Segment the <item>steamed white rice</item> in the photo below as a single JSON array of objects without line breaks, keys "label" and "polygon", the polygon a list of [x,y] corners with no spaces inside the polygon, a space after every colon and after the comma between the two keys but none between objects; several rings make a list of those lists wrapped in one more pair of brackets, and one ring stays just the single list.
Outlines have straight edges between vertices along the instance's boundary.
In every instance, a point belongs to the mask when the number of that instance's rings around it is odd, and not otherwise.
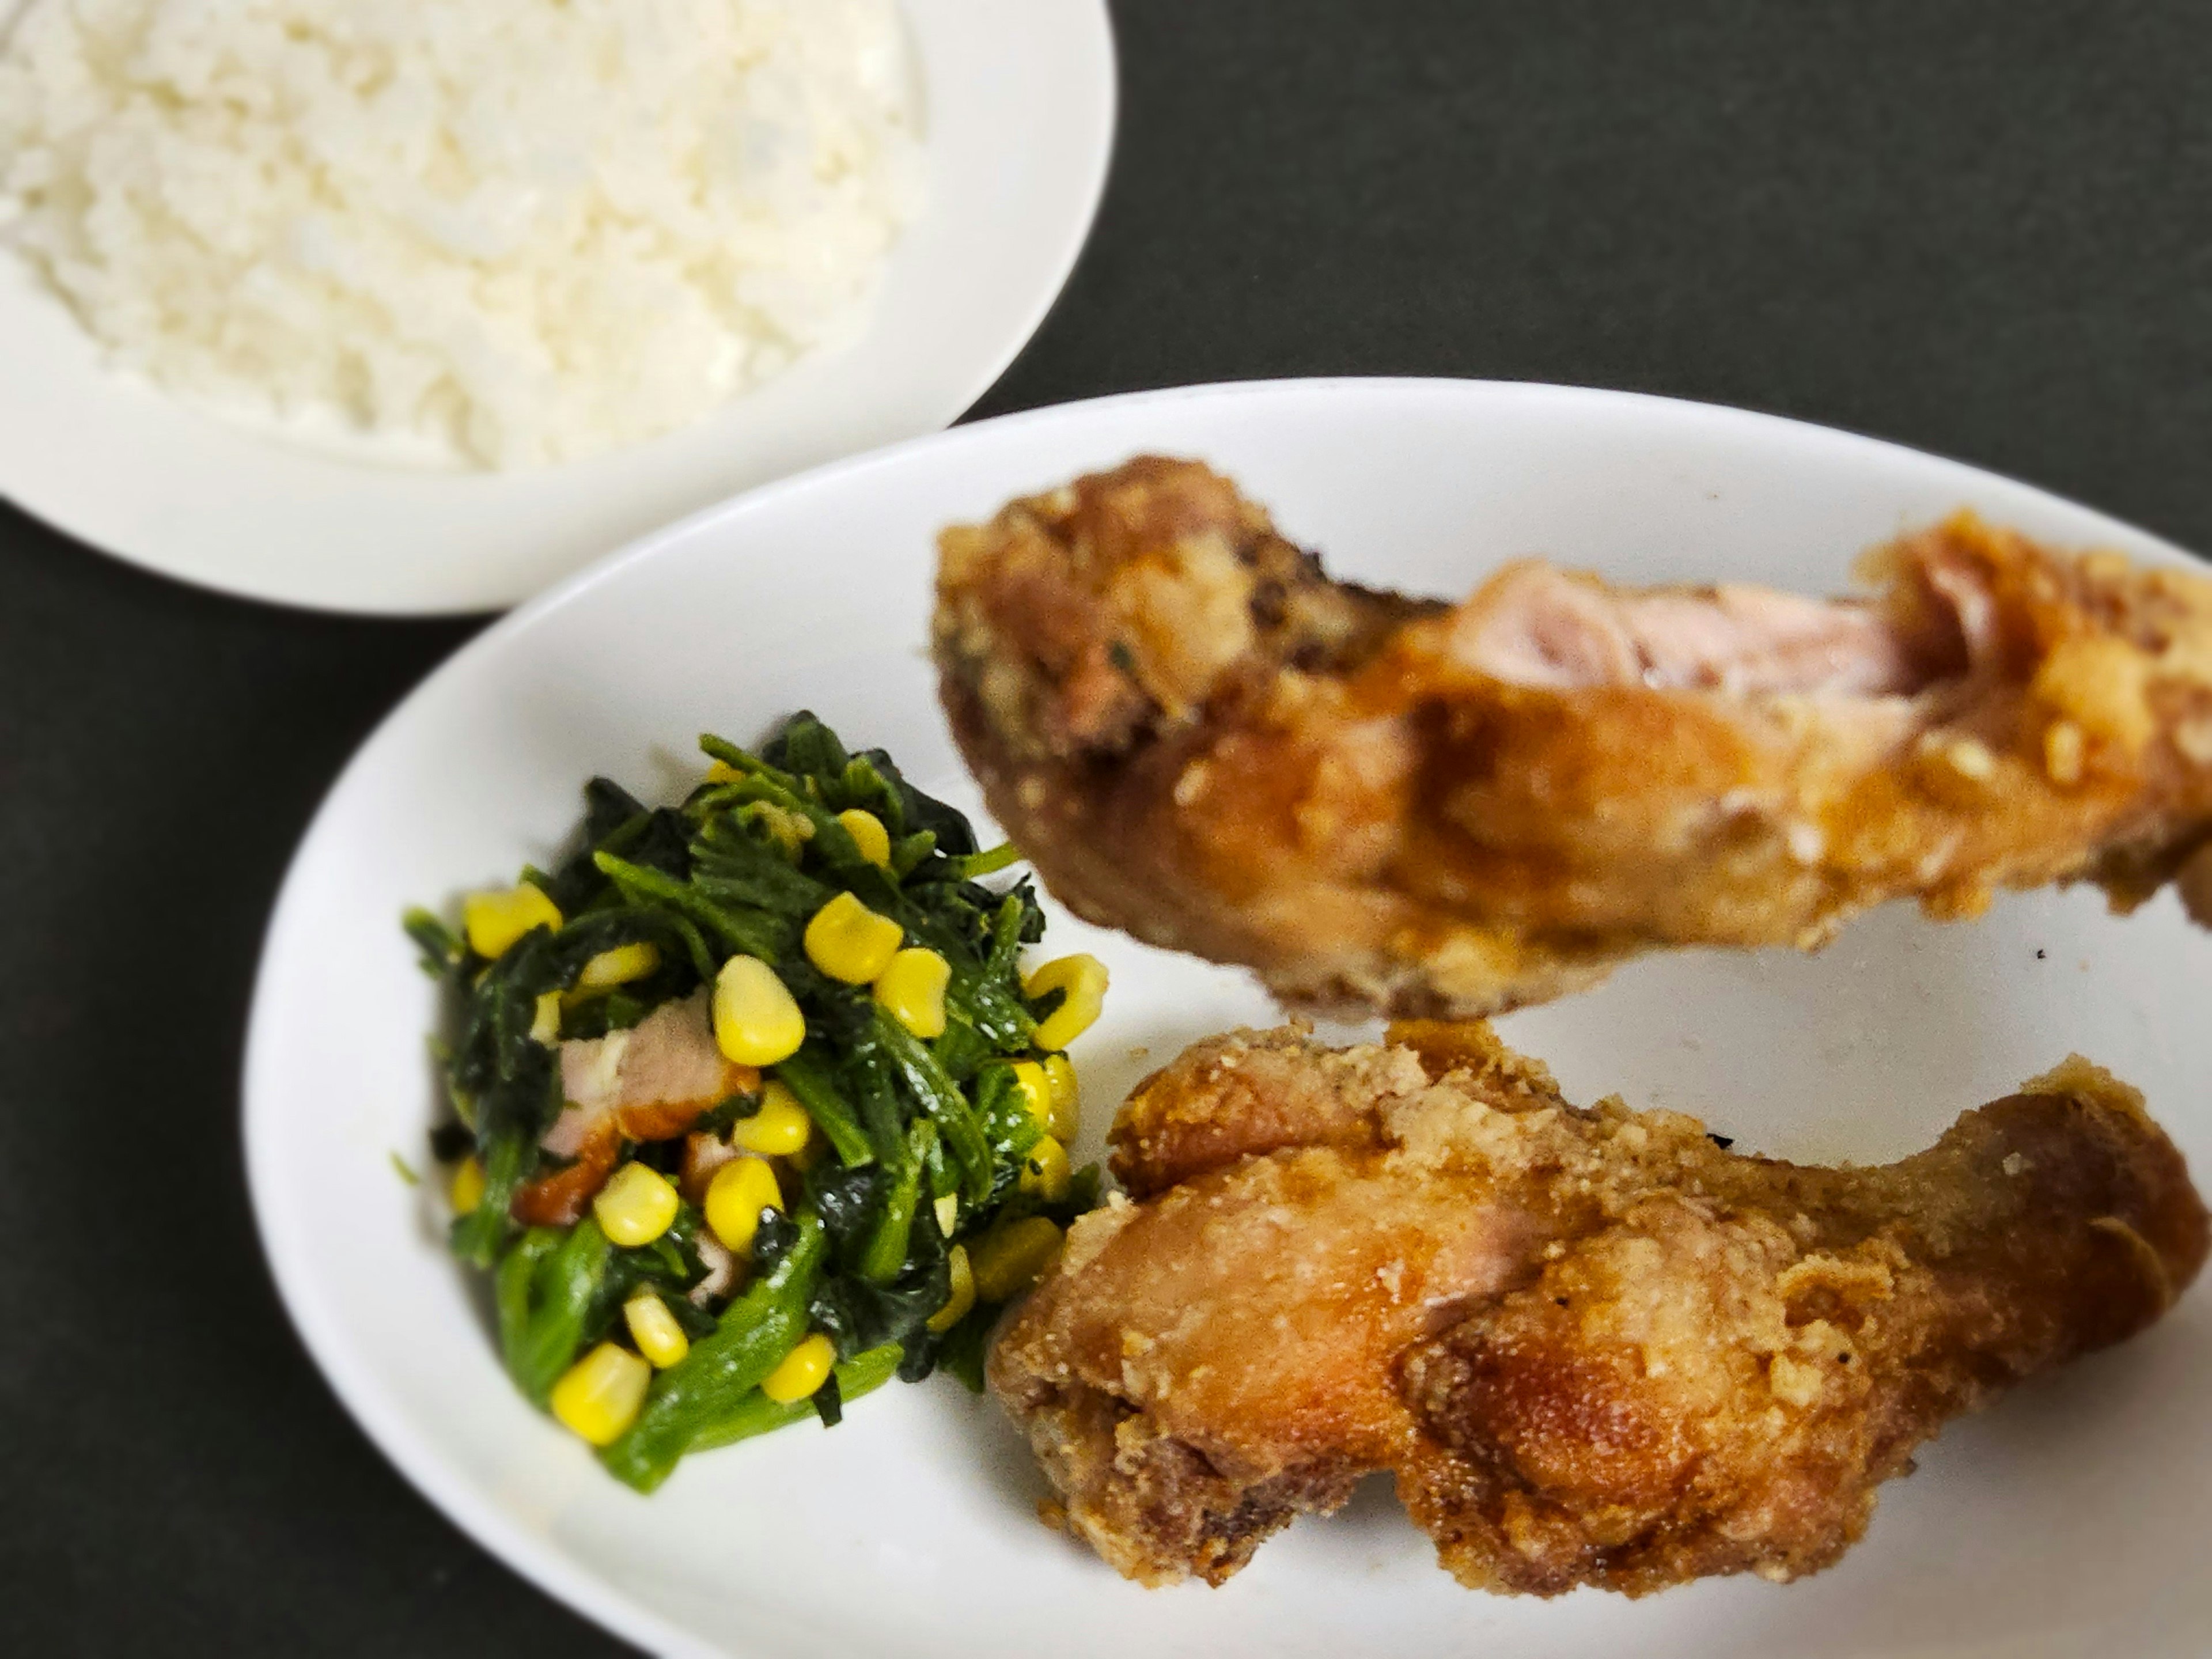
[{"label": "steamed white rice", "polygon": [[538,465],[639,441],[691,422],[806,351],[846,340],[863,324],[889,250],[920,204],[921,172],[910,66],[893,0],[27,0],[0,48],[0,237],[33,259],[118,363],[200,398],[283,416],[337,410],[368,429],[431,434],[483,465]]}]

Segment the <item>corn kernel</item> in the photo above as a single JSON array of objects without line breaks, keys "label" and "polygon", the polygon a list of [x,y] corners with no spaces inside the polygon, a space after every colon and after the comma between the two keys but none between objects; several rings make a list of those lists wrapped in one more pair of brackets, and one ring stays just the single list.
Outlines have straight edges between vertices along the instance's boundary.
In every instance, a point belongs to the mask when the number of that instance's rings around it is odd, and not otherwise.
[{"label": "corn kernel", "polygon": [[926,1322],[928,1330],[940,1334],[950,1329],[971,1310],[976,1301],[975,1282],[966,1248],[955,1244],[949,1253],[950,1289],[946,1302]]},{"label": "corn kernel", "polygon": [[744,1157],[721,1165],[708,1185],[704,1206],[708,1224],[720,1242],[727,1249],[739,1255],[749,1252],[764,1209],[783,1210],[784,1206],[780,1187],[769,1165],[759,1158]]},{"label": "corn kernel", "polygon": [[1074,954],[1042,963],[1024,979],[1024,994],[1035,1000],[1057,989],[1066,994],[1058,1007],[1037,1026],[1034,1039],[1037,1048],[1050,1051],[1062,1050],[1097,1019],[1108,985],[1108,969],[1097,957],[1087,954]]},{"label": "corn kernel", "polygon": [[606,990],[649,976],[659,968],[661,957],[658,947],[650,942],[639,942],[617,946],[593,956],[583,966],[573,988],[575,993],[585,994]]},{"label": "corn kernel", "polygon": [[849,809],[836,815],[836,821],[846,829],[863,858],[872,864],[888,868],[890,861],[890,844],[887,829],[875,815],[862,809]]},{"label": "corn kernel", "polygon": [[1042,1064],[1050,1098],[1048,1132],[1065,1145],[1073,1140],[1079,1130],[1079,1091],[1074,1068],[1064,1054],[1055,1053],[1048,1055]]},{"label": "corn kernel", "polygon": [[951,975],[950,963],[933,950],[917,947],[898,951],[872,983],[872,995],[909,1033],[926,1040],[941,1036],[946,1028],[945,995]]},{"label": "corn kernel", "polygon": [[836,1358],[834,1346],[827,1336],[817,1333],[801,1340],[760,1384],[763,1393],[776,1403],[787,1404],[810,1397],[820,1389],[830,1374]]},{"label": "corn kernel", "polygon": [[1034,1060],[1022,1060],[1014,1063],[1012,1069],[1016,1089],[1028,1114],[1040,1127],[1049,1132],[1051,1112],[1050,1084],[1042,1066]]},{"label": "corn kernel", "polygon": [[719,784],[738,781],[744,775],[722,760],[717,759],[711,762],[706,772],[705,781],[710,784]]},{"label": "corn kernel", "polygon": [[562,996],[558,991],[549,991],[539,995],[535,1000],[532,1024],[529,1034],[532,1039],[542,1045],[550,1047],[559,1042],[562,1010]]},{"label": "corn kernel", "polygon": [[593,1199],[593,1211],[610,1242],[624,1248],[637,1248],[652,1242],[666,1231],[677,1216],[680,1198],[674,1186],[663,1175],[644,1164],[632,1161],[616,1171]]},{"label": "corn kernel", "polygon": [[558,929],[564,921],[559,910],[540,888],[526,882],[511,890],[479,892],[467,896],[463,905],[464,929],[471,949],[485,959],[495,959],[538,926]]},{"label": "corn kernel", "polygon": [[979,1298],[988,1303],[1002,1303],[1033,1285],[1056,1258],[1061,1247],[1061,1230],[1047,1217],[1031,1216],[994,1229],[973,1246],[969,1254],[975,1292]]},{"label": "corn kernel", "polygon": [[896,921],[872,912],[853,892],[841,891],[813,915],[802,935],[805,954],[817,968],[830,977],[854,985],[869,984],[887,969],[902,940],[903,930]]},{"label": "corn kernel", "polygon": [[735,1121],[728,1135],[732,1145],[762,1157],[794,1155],[805,1147],[812,1132],[811,1119],[792,1091],[780,1081],[769,1080],[763,1087],[761,1106],[753,1115]]},{"label": "corn kernel", "polygon": [[1067,1195],[1073,1181],[1069,1157],[1061,1142],[1048,1133],[1035,1144],[1026,1154],[1017,1182],[1021,1191],[1039,1196],[1048,1202],[1055,1202]]},{"label": "corn kernel", "polygon": [[485,1172],[481,1161],[473,1154],[462,1160],[454,1170],[448,1188],[449,1201],[456,1215],[464,1216],[472,1213],[482,1203],[486,1188]]},{"label": "corn kernel", "polygon": [[726,962],[717,975],[712,1006],[713,1024],[718,1047],[726,1058],[737,1064],[764,1066],[789,1058],[804,1042],[805,1018],[787,988],[768,964],[752,957],[738,955]]},{"label": "corn kernel", "polygon": [[801,813],[786,810],[769,802],[758,801],[749,803],[741,811],[741,820],[750,825],[757,825],[765,830],[772,843],[790,860],[797,863],[805,843],[811,839],[815,830],[813,820]]},{"label": "corn kernel", "polygon": [[689,1337],[663,1300],[650,1289],[641,1289],[624,1304],[625,1322],[641,1353],[658,1369],[667,1369],[684,1358],[690,1347]]},{"label": "corn kernel", "polygon": [[554,1385],[549,1403],[554,1417],[593,1446],[605,1446],[619,1437],[636,1418],[651,1379],[652,1369],[646,1360],[608,1340],[600,1344],[572,1366]]},{"label": "corn kernel", "polygon": [[948,1194],[935,1200],[933,1206],[940,1236],[948,1238],[951,1237],[958,1219],[959,1200],[957,1194]]}]

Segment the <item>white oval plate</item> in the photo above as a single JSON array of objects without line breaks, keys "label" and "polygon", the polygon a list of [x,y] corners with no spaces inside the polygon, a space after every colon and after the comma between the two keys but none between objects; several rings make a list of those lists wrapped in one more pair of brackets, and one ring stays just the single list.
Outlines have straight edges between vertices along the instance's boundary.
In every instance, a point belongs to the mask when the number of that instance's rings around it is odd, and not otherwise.
[{"label": "white oval plate", "polygon": [[372,445],[323,446],[233,422],[103,367],[98,346],[23,259],[0,252],[0,495],[91,545],[171,576],[235,594],[325,609],[380,613],[465,612],[511,605],[614,548],[735,491],[947,425],[992,383],[1036,329],[1066,279],[1097,210],[1111,146],[1115,98],[1113,43],[1103,0],[903,0],[923,90],[928,204],[895,249],[871,324],[854,345],[811,357],[697,423],[646,444],[556,468],[506,473],[427,469],[379,459]]},{"label": "white oval plate", "polygon": [[[1965,503],[2037,535],[2169,562],[2183,556],[2146,534],[2017,483],[1872,441],[1748,414],[1621,394],[1475,382],[1291,382],[1146,394],[985,422],[781,482],[665,532],[504,620],[433,676],[375,734],[336,786],[296,859],[270,927],[251,1027],[244,1119],[252,1194],[282,1293],[315,1357],[368,1433],[429,1498],[538,1585],[639,1643],[666,1652],[1326,1656],[1455,1652],[1602,1656],[2202,1655],[2212,1643],[2212,1300],[2201,1288],[2158,1328],[1954,1427],[1883,1499],[1869,1538],[1832,1571],[1794,1586],[1713,1581],[1638,1602],[1587,1590],[1549,1604],[1467,1593],[1435,1568],[1429,1544],[1373,1486],[1336,1520],[1300,1522],[1224,1589],[1139,1590],[1035,1520],[1042,1482],[998,1409],[942,1379],[869,1397],[830,1435],[807,1427],[690,1461],[649,1501],[618,1486],[506,1382],[474,1290],[441,1249],[439,1203],[394,1178],[389,1151],[420,1164],[434,1100],[423,1046],[434,997],[397,925],[403,903],[441,901],[550,854],[594,770],[666,799],[697,774],[697,731],[752,738],[795,706],[811,706],[855,741],[887,745],[924,787],[974,803],[937,711],[925,647],[935,531],[1146,448],[1205,457],[1229,471],[1345,577],[1457,595],[1505,556],[1539,552],[1632,581],[1735,579],[1836,591],[1856,551]],[[1982,921],[1940,928],[1899,909],[1861,921],[1824,955],[1686,954],[1627,967],[1607,988],[1506,1023],[1585,1102],[1608,1091],[1698,1114],[1758,1149],[1800,1157],[1883,1158],[1926,1144],[1955,1116],[2081,1048],[2138,1083],[2200,1170],[2212,1170],[2212,938],[2188,929],[2170,895],[2124,922],[2083,891],[2007,897]],[[1114,973],[1106,1016],[1079,1045],[1091,1156],[1127,1086],[1199,1035],[1273,1016],[1246,978],[1054,917],[1054,946],[1096,949]]]}]

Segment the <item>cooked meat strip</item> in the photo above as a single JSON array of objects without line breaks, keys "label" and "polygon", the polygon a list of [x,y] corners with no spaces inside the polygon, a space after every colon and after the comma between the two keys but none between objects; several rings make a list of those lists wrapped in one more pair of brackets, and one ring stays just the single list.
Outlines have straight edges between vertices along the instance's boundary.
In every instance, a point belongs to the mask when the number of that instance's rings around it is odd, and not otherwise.
[{"label": "cooked meat strip", "polygon": [[568,1226],[577,1221],[614,1170],[623,1142],[665,1139],[684,1133],[699,1116],[733,1096],[759,1088],[758,1071],[726,1060],[714,1039],[708,993],[703,988],[689,998],[665,1004],[631,1028],[596,1039],[564,1041],[559,1047],[564,1108],[540,1141],[543,1151],[567,1162],[518,1190],[510,1208],[515,1218],[527,1225]]}]

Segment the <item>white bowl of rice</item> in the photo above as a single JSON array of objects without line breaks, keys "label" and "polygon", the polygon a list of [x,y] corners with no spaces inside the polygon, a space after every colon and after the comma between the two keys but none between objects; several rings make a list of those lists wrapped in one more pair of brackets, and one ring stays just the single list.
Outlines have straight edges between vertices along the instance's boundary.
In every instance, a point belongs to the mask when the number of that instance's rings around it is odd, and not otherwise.
[{"label": "white bowl of rice", "polygon": [[1041,319],[1074,259],[1103,185],[1115,104],[1110,37],[1100,0],[478,0],[450,8],[389,0],[20,0],[0,36],[0,494],[91,544],[205,586],[309,605],[379,611],[482,610],[513,602],[599,553],[739,489],[948,423],[997,375]]}]

